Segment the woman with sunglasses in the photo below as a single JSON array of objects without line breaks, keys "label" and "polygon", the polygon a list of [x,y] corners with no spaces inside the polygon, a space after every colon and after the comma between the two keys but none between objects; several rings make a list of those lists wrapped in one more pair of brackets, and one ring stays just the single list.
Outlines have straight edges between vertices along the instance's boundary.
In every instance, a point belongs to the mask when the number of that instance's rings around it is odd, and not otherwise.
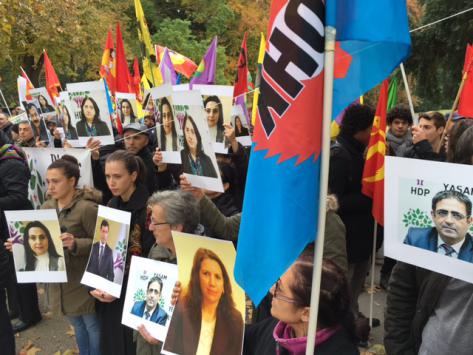
[{"label": "woman with sunglasses", "polygon": [[[296,261],[280,278],[270,290],[272,295],[271,310],[272,317],[255,324],[246,327],[243,353],[247,355],[267,355],[280,354],[300,355],[305,354],[307,344],[313,264],[313,246],[307,248]],[[348,283],[342,270],[331,261],[325,260],[322,266],[322,276],[316,337],[315,342],[315,354],[320,355],[355,355],[359,354],[355,335],[354,320]]]}]

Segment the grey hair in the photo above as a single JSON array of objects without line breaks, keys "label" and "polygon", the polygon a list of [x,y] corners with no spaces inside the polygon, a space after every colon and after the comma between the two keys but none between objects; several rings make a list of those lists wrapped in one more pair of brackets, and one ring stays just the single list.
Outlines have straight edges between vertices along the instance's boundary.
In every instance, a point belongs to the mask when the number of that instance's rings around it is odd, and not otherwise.
[{"label": "grey hair", "polygon": [[183,232],[189,233],[193,233],[196,229],[199,223],[200,211],[199,213],[198,203],[195,197],[190,193],[179,190],[167,190],[165,191],[156,191],[148,200],[148,205],[151,209],[154,205],[158,205],[163,208],[166,218],[166,222],[172,225],[176,225],[181,224],[183,227]]}]

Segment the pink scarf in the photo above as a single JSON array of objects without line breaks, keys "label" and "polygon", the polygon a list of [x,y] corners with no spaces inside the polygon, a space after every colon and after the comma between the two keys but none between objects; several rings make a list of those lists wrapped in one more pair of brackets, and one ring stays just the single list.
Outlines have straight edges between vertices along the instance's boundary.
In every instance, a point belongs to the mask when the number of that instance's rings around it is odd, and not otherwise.
[{"label": "pink scarf", "polygon": [[[286,349],[292,355],[304,355],[306,350],[307,338],[306,336],[297,338],[292,337],[293,332],[291,327],[283,322],[279,321],[276,326],[273,332],[273,336],[276,341],[278,345],[277,350],[277,354],[279,355],[279,348],[280,346]],[[316,334],[316,346],[326,341],[331,337],[338,331],[340,330],[340,326],[334,326],[335,327],[320,329]]]}]

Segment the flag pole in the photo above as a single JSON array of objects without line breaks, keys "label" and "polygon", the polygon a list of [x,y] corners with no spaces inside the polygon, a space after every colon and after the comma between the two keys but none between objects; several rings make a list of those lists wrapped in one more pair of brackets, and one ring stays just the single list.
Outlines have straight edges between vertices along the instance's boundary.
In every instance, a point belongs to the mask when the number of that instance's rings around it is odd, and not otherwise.
[{"label": "flag pole", "polygon": [[9,114],[9,116],[13,116],[12,115],[7,103],[3,94],[3,92],[0,88],[0,93],[1,95],[6,108]]},{"label": "flag pole", "polygon": [[449,119],[445,128],[443,131],[440,142],[437,152],[439,152],[444,144],[446,134],[450,129],[453,124],[453,119],[452,121],[453,114],[457,108],[463,89],[468,77],[468,72],[473,64],[473,61],[472,61],[466,71],[463,73],[461,82],[456,96],[451,109],[450,114],[450,119]]},{"label": "flag pole", "polygon": [[313,355],[314,353],[317,324],[321,278],[326,216],[326,203],[328,184],[330,149],[330,131],[332,116],[333,83],[334,71],[334,57],[335,47],[336,29],[331,26],[325,26],[324,85],[323,111],[322,134],[321,166],[319,190],[320,195],[319,200],[318,225],[317,237],[315,242],[314,261],[314,265],[312,279],[312,284],[308,333],[307,340],[306,355]]},{"label": "flag pole", "polygon": [[374,280],[376,255],[377,233],[377,223],[375,219],[374,224],[373,244],[372,255],[371,275],[370,290],[370,297],[369,318],[369,325],[372,329],[373,315],[374,292]]},{"label": "flag pole", "polygon": [[408,99],[410,109],[412,118],[415,125],[418,125],[418,118],[415,113],[412,98],[409,87],[405,70],[403,63],[401,63],[400,66],[401,71],[405,88],[407,97]]}]

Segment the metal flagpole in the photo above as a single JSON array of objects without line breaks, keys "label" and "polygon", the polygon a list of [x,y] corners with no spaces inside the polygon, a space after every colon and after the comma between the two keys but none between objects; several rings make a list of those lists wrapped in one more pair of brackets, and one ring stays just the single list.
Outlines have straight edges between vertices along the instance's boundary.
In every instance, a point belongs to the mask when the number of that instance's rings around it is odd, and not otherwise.
[{"label": "metal flagpole", "polygon": [[403,63],[401,63],[400,66],[401,71],[405,88],[408,100],[411,113],[413,121],[415,125],[418,125],[418,118],[415,113],[412,99],[408,83],[407,78],[404,67]]},{"label": "metal flagpole", "polygon": [[12,116],[11,112],[6,101],[2,91],[0,88],[0,93],[1,95],[6,108],[9,114],[9,116]]},{"label": "metal flagpole", "polygon": [[374,292],[374,285],[375,269],[376,255],[377,233],[377,223],[378,222],[374,221],[374,228],[373,243],[372,256],[371,275],[370,290],[371,290],[370,294],[370,298],[369,319],[369,324],[372,329],[373,314]]},{"label": "metal flagpole", "polygon": [[328,183],[330,151],[330,130],[332,114],[333,85],[335,41],[336,35],[336,28],[329,26],[325,26],[324,84],[323,114],[322,131],[321,167],[320,178],[320,184],[319,191],[320,195],[319,204],[318,228],[314,254],[314,264],[312,282],[309,323],[307,339],[306,355],[313,355],[314,353],[317,324],[321,278],[323,252],[325,231],[326,209],[326,203]]}]

